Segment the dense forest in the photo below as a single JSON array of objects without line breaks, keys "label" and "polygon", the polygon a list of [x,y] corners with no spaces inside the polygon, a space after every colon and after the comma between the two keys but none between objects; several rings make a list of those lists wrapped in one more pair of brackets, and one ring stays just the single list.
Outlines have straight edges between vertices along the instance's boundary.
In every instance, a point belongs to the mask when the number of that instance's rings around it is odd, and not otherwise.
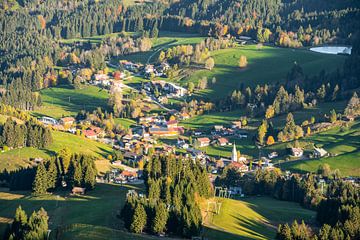
[{"label": "dense forest", "polygon": [[[96,69],[104,68],[104,57],[128,53],[124,47],[129,46],[135,51],[143,51],[151,47],[145,37],[157,37],[159,30],[167,30],[198,33],[219,38],[229,34],[235,37],[242,35],[250,36],[260,42],[267,42],[286,47],[295,47],[328,43],[354,44],[353,56],[348,60],[342,77],[345,88],[353,88],[359,86],[359,64],[356,32],[359,26],[360,4],[357,0],[337,1],[304,1],[274,0],[270,1],[260,0],[251,1],[235,0],[207,0],[157,1],[127,6],[120,0],[90,1],[15,1],[1,0],[0,5],[0,78],[2,85],[0,92],[3,103],[22,109],[33,110],[42,104],[39,90],[56,84],[57,73],[53,67],[66,65],[68,60]],[[73,53],[74,49],[70,49],[60,44],[59,40],[99,35],[123,31],[139,32],[146,40],[125,38],[114,40],[108,39],[103,46],[89,51],[78,52],[79,60]],[[73,81],[66,73],[66,81]]]},{"label": "dense forest", "polygon": [[201,197],[208,198],[211,194],[212,190],[206,170],[198,163],[186,158],[170,156],[154,156],[145,164],[144,175],[146,190],[146,197],[136,193],[129,193],[126,200],[126,203],[121,213],[127,228],[131,231],[137,233],[146,232],[156,234],[173,234],[186,237],[195,236],[200,233],[202,225],[202,220],[199,202]]}]

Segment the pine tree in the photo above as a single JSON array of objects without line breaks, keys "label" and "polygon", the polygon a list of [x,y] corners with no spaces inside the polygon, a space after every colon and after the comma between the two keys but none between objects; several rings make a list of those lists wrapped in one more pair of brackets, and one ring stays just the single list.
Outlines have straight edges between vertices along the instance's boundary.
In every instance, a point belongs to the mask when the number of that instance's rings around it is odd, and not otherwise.
[{"label": "pine tree", "polygon": [[60,151],[58,155],[58,156],[60,160],[62,169],[62,172],[66,174],[68,170],[70,163],[71,157],[71,153],[69,148],[65,148],[61,150]]},{"label": "pine tree", "polygon": [[130,226],[130,231],[134,232],[135,233],[141,233],[144,229],[147,221],[147,217],[146,212],[142,204],[138,203],[135,208],[134,214],[132,218],[132,222]]},{"label": "pine tree", "polygon": [[26,212],[24,210],[23,211],[21,206],[19,206],[16,210],[14,218],[14,220],[11,226],[10,233],[13,239],[22,239],[25,233],[25,231],[27,227],[27,222],[28,220]]},{"label": "pine tree", "polygon": [[49,185],[48,183],[48,179],[47,172],[43,163],[40,163],[37,167],[35,179],[33,183],[33,193],[37,195],[45,194],[47,191]]},{"label": "pine tree", "polygon": [[48,182],[48,188],[53,189],[56,187],[58,179],[58,173],[57,168],[55,162],[55,160],[50,160],[49,163],[47,170]]},{"label": "pine tree", "polygon": [[155,210],[155,216],[152,223],[152,231],[155,233],[160,234],[164,232],[165,230],[169,214],[164,203],[160,202],[160,203],[156,205]]},{"label": "pine tree", "polygon": [[36,239],[43,240],[47,239],[48,223],[48,219],[49,219],[46,211],[42,208],[40,210],[36,212],[34,211],[30,217],[28,223],[29,229],[25,236],[25,239]]},{"label": "pine tree", "polygon": [[84,179],[84,185],[86,188],[87,189],[93,189],[95,187],[96,179],[96,173],[92,166],[88,166],[85,168]]}]

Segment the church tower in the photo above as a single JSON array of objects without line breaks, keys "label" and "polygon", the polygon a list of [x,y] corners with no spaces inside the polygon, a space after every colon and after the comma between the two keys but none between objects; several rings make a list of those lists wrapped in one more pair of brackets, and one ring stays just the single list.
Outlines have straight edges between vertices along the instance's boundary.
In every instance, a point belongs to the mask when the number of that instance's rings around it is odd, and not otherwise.
[{"label": "church tower", "polygon": [[231,158],[232,161],[237,162],[238,160],[237,152],[235,143],[234,141],[233,148]]}]

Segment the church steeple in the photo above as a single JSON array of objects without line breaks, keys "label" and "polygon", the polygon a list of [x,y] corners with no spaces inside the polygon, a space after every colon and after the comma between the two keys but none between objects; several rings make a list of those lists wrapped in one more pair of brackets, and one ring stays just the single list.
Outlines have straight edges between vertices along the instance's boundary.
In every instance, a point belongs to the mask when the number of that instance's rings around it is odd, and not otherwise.
[{"label": "church steeple", "polygon": [[231,160],[237,162],[238,160],[237,152],[236,147],[235,141],[233,144],[233,148],[232,153]]}]

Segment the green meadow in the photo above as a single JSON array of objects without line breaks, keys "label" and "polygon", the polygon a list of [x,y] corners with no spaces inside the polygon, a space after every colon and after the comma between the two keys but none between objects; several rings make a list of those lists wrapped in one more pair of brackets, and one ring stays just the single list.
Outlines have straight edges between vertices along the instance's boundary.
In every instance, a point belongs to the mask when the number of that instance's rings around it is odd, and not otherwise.
[{"label": "green meadow", "polygon": [[309,160],[304,160],[282,163],[280,168],[298,172],[315,172],[321,164],[329,164],[332,170],[339,169],[341,174],[344,176],[360,176],[360,121],[356,121],[347,128],[342,128],[338,127],[322,133],[315,134],[304,139],[304,141],[308,141],[314,143],[318,147],[322,147],[334,156],[319,159]]},{"label": "green meadow", "polygon": [[66,86],[61,86],[57,87],[41,90],[41,94],[43,106],[33,112],[34,115],[45,115],[50,117],[59,118],[63,116],[76,116],[79,111],[83,110],[90,111],[94,110],[99,107],[107,109],[108,96],[108,91],[94,86],[85,86],[80,89],[74,89],[70,87]]},{"label": "green meadow", "polygon": [[[88,192],[83,196],[70,196],[68,191],[59,191],[52,195],[46,195],[38,197],[34,197],[28,192],[10,192],[6,189],[0,188],[0,234],[1,236],[8,222],[10,222],[15,213],[15,209],[20,205],[29,214],[42,207],[48,212],[49,218],[49,229],[51,230],[50,239],[114,239],[114,235],[118,238],[125,237],[128,239],[153,239],[135,235],[131,238],[129,233],[124,231],[122,221],[118,218],[118,214],[124,203],[126,194],[129,189],[133,189],[142,190],[135,187],[128,186],[120,187],[119,185],[101,184],[97,184],[94,190]],[[88,231],[81,231],[86,229]]]},{"label": "green meadow", "polygon": [[50,146],[45,149],[39,149],[27,147],[19,149],[10,150],[6,152],[0,154],[0,171],[6,168],[6,169],[10,170],[28,166],[30,163],[28,158],[33,158],[40,157],[45,159],[53,156],[62,149],[66,147],[70,149],[71,152],[76,153],[82,153],[88,155],[94,156],[95,158],[102,159],[106,158],[108,154],[112,154],[112,150],[110,146],[96,141],[90,140],[84,137],[62,132],[57,131],[53,131],[52,134],[53,138],[53,142]]},{"label": "green meadow", "polygon": [[[209,81],[214,77],[217,79],[216,84],[212,84],[209,89],[204,90],[197,94],[201,97],[205,97],[211,99],[222,98],[230,94],[234,89],[238,89],[242,84],[245,86],[252,86],[268,84],[274,84],[283,82],[295,62],[303,68],[305,74],[309,76],[319,74],[321,70],[332,71],[341,67],[346,57],[312,52],[306,49],[293,49],[265,46],[261,49],[257,49],[255,45],[247,45],[239,47],[219,50],[210,52],[215,61],[215,66],[211,71],[207,70],[191,70],[187,77],[180,81],[184,86],[189,82],[196,82],[203,77],[207,77]],[[242,70],[238,66],[238,62],[241,55],[247,56],[248,66]]]},{"label": "green meadow", "polygon": [[[268,197],[250,197],[239,200],[231,199],[221,199],[217,198],[216,200],[222,203],[220,211],[220,214],[217,215],[210,212],[206,214],[204,225],[205,223],[204,235],[210,239],[225,239],[274,239],[275,237],[277,226],[279,223],[290,222],[303,219],[307,223],[313,223],[315,220],[315,212],[303,208],[297,203],[276,200]],[[204,202],[203,207],[203,211],[206,211],[207,206]]]}]

